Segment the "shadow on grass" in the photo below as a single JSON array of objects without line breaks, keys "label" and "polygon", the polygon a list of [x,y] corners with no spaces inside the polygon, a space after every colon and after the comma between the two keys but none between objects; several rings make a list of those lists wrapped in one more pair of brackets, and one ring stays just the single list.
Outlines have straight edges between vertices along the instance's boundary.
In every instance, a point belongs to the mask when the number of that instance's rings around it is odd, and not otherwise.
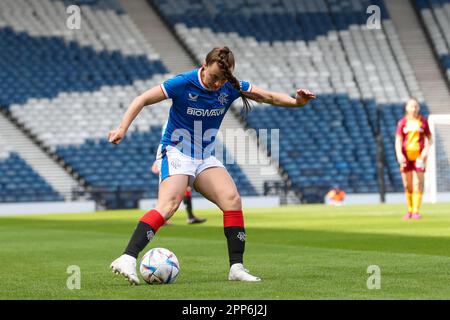
[{"label": "shadow on grass", "polygon": [[[247,229],[247,242],[253,245],[277,245],[349,250],[374,251],[388,253],[402,253],[424,255],[450,256],[450,237],[431,237],[388,234],[356,233],[301,229],[261,228],[251,228]],[[11,231],[17,230],[18,237],[22,234],[30,234],[34,230],[52,230],[88,233],[105,233],[122,237],[126,243],[134,230],[136,222],[95,220],[83,221],[73,220],[67,221],[5,218],[1,220],[0,229]],[[224,241],[224,236],[222,227],[204,225],[198,226],[178,225],[161,228],[158,232],[158,237],[183,238],[189,238],[194,240],[205,239],[213,241]]]}]

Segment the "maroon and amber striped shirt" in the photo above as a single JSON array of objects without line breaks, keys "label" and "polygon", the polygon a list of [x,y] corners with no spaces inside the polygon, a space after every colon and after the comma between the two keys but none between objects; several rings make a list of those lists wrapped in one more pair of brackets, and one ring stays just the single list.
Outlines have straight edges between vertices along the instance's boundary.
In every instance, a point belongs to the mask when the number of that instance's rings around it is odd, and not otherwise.
[{"label": "maroon and amber striped shirt", "polygon": [[420,155],[425,145],[425,137],[430,138],[431,134],[426,118],[420,116],[417,118],[408,120],[405,116],[400,120],[397,125],[396,135],[401,136],[402,140],[402,151],[403,153],[409,161],[415,161]]}]

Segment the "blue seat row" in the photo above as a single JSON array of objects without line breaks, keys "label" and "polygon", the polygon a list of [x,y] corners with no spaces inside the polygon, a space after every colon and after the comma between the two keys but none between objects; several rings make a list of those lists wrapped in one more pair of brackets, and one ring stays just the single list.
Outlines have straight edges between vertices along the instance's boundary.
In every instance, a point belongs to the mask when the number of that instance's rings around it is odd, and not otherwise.
[{"label": "blue seat row", "polygon": [[0,160],[0,202],[21,202],[40,201],[41,198],[44,201],[64,201],[64,198],[59,194],[38,174],[16,153],[12,152],[7,158]]},{"label": "blue seat row", "polygon": [[92,47],[82,46],[75,42],[67,42],[58,37],[32,37],[24,32],[18,32],[9,27],[0,28],[0,70],[0,106],[6,107],[15,103],[20,104],[25,102],[30,98],[53,98],[61,92],[78,92],[99,90],[101,86],[110,85],[129,85],[135,80],[148,79],[157,74],[169,73],[160,60],[150,60],[145,56],[141,55],[133,56],[125,56],[117,51],[95,51]]}]

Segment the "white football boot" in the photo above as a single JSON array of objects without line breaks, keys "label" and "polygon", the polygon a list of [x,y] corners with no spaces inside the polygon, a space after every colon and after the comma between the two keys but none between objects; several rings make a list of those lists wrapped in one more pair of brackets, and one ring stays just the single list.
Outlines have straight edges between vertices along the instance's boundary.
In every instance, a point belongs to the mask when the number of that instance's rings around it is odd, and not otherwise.
[{"label": "white football boot", "polygon": [[123,275],[132,285],[138,285],[139,283],[140,282],[136,272],[136,258],[126,254],[123,254],[118,258],[111,263],[110,267],[114,273]]},{"label": "white football boot", "polygon": [[238,263],[231,265],[228,280],[233,281],[239,281],[256,282],[261,281],[261,279],[250,274],[249,275],[249,270],[245,269],[243,265],[244,264]]}]

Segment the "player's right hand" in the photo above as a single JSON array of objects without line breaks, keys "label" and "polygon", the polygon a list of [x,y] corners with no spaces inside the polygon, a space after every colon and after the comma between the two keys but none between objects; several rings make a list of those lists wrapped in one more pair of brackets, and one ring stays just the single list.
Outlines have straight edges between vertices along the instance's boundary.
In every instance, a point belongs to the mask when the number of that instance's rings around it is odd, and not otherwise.
[{"label": "player's right hand", "polygon": [[407,161],[406,162],[406,158],[403,154],[399,156],[398,157],[398,162],[401,167],[405,166]]},{"label": "player's right hand", "polygon": [[125,130],[121,128],[116,128],[118,129],[111,130],[108,135],[108,140],[109,142],[114,144],[118,144],[122,141],[125,136]]}]

